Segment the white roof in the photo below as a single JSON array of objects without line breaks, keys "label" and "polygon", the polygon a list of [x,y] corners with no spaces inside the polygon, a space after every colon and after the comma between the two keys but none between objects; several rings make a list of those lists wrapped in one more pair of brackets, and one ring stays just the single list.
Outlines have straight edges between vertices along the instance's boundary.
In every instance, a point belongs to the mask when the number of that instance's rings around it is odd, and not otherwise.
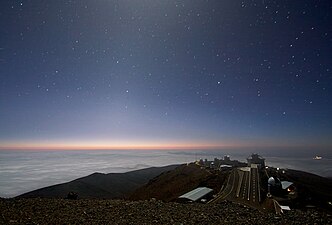
[{"label": "white roof", "polygon": [[251,169],[250,167],[243,167],[239,168],[241,171],[249,172]]},{"label": "white roof", "polygon": [[283,181],[281,182],[282,188],[282,189],[286,189],[292,185],[294,183],[287,181]]},{"label": "white roof", "polygon": [[220,165],[221,169],[223,167],[233,167],[230,165]]},{"label": "white roof", "polygon": [[197,201],[199,199],[203,197],[209,193],[213,191],[214,190],[206,187],[200,187],[198,188],[197,188],[180,196],[179,198],[185,198],[193,201]]},{"label": "white roof", "polygon": [[291,210],[289,206],[286,206],[280,205],[280,208],[283,210]]}]

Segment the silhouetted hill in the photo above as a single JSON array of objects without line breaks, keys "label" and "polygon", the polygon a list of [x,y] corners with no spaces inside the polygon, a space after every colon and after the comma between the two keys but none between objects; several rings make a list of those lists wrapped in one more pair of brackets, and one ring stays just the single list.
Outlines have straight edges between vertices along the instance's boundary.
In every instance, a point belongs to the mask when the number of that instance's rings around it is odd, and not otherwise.
[{"label": "silhouetted hill", "polygon": [[159,167],[154,167],[123,173],[108,173],[110,174],[95,173],[88,176],[84,177],[65,183],[55,185],[35,190],[21,195],[16,197],[23,198],[32,198],[36,197],[49,198],[62,198],[66,197],[69,192],[74,192],[78,194],[79,198],[99,198],[108,199],[119,198],[123,198],[131,192],[145,184],[151,179],[166,171],[175,169],[178,165],[169,165],[171,166]]},{"label": "silhouetted hill", "polygon": [[160,200],[167,201],[172,201],[176,199],[181,195],[191,190],[200,186],[204,186],[209,187],[218,192],[226,176],[226,173],[222,173],[219,171],[211,171],[192,163],[187,165],[182,165],[178,167],[173,170],[163,173],[149,181],[147,184],[137,189],[129,198],[131,200],[147,200],[153,198]]}]

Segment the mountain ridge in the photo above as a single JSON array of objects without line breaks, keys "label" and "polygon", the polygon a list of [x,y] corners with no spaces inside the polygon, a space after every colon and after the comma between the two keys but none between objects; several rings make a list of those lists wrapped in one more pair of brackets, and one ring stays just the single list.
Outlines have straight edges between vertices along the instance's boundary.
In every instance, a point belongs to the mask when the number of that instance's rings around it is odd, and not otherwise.
[{"label": "mountain ridge", "polygon": [[111,173],[105,174],[97,172],[71,181],[42,188],[25,193],[18,196],[15,198],[33,198],[37,197],[48,198],[64,198],[70,192],[74,192],[78,194],[79,198],[99,198],[106,199],[123,198],[131,192],[143,185],[156,176],[164,172],[175,169],[178,165],[167,165],[169,166],[157,167],[153,167],[121,173]]}]

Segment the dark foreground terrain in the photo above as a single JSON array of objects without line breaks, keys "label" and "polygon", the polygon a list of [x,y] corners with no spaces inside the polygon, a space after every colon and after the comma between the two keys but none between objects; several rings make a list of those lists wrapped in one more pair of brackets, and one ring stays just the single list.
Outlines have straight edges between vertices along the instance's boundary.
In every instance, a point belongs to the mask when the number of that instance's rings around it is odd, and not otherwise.
[{"label": "dark foreground terrain", "polygon": [[199,204],[164,203],[156,200],[143,201],[103,200],[76,200],[54,199],[44,199],[36,198],[34,199],[0,199],[0,224],[332,224],[332,216],[325,213],[313,210],[303,211],[294,210],[286,213],[280,216],[270,213],[263,213],[255,209],[250,208],[237,204],[229,202],[224,202],[209,205]]}]

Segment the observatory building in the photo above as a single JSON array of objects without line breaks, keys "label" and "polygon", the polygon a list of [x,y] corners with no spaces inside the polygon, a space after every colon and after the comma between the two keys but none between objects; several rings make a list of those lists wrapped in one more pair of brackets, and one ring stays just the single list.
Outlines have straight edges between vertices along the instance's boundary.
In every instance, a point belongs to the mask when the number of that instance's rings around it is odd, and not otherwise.
[{"label": "observatory building", "polygon": [[253,154],[249,157],[247,159],[248,167],[251,167],[252,164],[257,164],[259,168],[265,168],[265,159],[263,158],[259,155],[255,153]]}]

